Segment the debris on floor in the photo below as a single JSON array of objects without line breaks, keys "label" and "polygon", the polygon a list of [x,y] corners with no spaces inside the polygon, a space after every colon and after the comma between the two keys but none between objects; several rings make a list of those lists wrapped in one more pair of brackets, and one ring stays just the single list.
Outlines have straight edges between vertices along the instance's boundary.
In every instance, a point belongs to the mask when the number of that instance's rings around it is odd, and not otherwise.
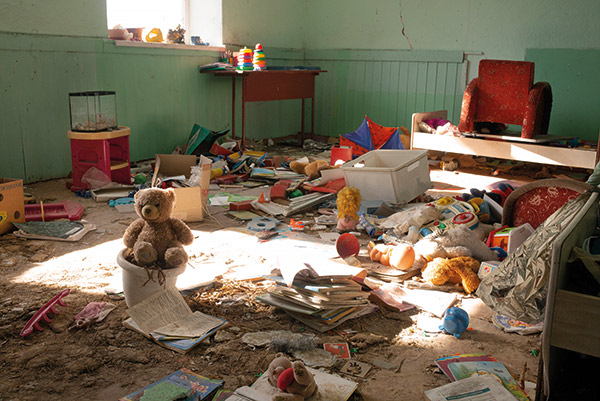
[{"label": "debris on floor", "polygon": [[[191,396],[190,389],[176,389],[182,376],[210,384],[201,399],[269,399],[282,389],[268,381],[268,367],[275,354],[282,353],[293,363],[300,362],[313,377],[318,389],[315,396],[325,400],[367,400],[436,398],[440,394],[467,394],[466,388],[485,388],[526,400],[515,366],[536,366],[542,323],[517,319],[505,310],[490,310],[490,301],[484,303],[480,294],[498,283],[501,275],[535,235],[526,225],[502,228],[502,207],[517,188],[516,181],[500,178],[507,172],[524,172],[527,166],[501,163],[469,156],[451,156],[443,165],[455,177],[463,177],[465,168],[484,170],[495,182],[477,187],[471,177],[438,191],[439,181],[432,179],[410,192],[406,188],[415,176],[407,175],[396,159],[390,166],[372,166],[368,155],[349,174],[357,185],[347,185],[349,163],[348,150],[308,140],[302,150],[286,148],[241,150],[216,137],[210,146],[188,155],[163,155],[132,168],[133,187],[106,191],[95,189],[96,197],[80,198],[87,219],[99,227],[103,234],[91,232],[76,243],[56,243],[56,251],[49,250],[45,259],[57,258],[41,270],[32,258],[44,246],[19,238],[19,232],[1,236],[0,265],[14,281],[2,283],[3,290],[21,289],[18,298],[1,300],[7,311],[0,322],[0,343],[19,364],[7,369],[12,377],[25,366],[51,368],[55,362],[40,357],[47,351],[60,349],[67,338],[86,354],[84,367],[65,364],[70,379],[89,371],[104,372],[103,364],[120,376],[135,369],[145,376],[125,379],[106,399],[130,393],[124,400],[145,395]],[[133,192],[153,186],[196,191],[192,203],[179,191],[176,204],[197,214],[187,222],[194,236],[194,243],[185,247],[190,261],[176,286],[127,309],[119,287],[110,288],[107,282],[119,273],[115,253],[100,262],[95,261],[109,253],[102,245],[112,240],[117,251],[123,248],[121,235],[134,218],[109,207],[133,205]],[[51,288],[69,280],[78,282],[73,312],[60,317],[68,326],[87,329],[74,335],[55,329],[17,340],[12,334],[28,320],[58,324],[27,312],[26,294],[31,287],[38,300]],[[405,398],[387,383],[399,380],[416,383],[412,391],[421,398]],[[465,377],[484,369],[502,380],[499,388],[483,376]],[[100,377],[88,381],[99,392],[109,383]],[[523,383],[536,381],[536,371],[523,372]],[[197,158],[201,153],[209,173],[203,176]],[[418,155],[416,163],[424,162],[426,176],[429,166],[426,155]],[[21,383],[16,391],[38,394]],[[390,183],[383,183],[383,172],[393,174]],[[26,336],[36,330],[36,324],[28,323]],[[43,338],[44,348],[27,341]],[[432,173],[441,173],[438,162],[432,165]],[[400,154],[413,163],[413,153]],[[46,205],[55,203],[35,194]],[[504,364],[491,356],[502,354]],[[190,209],[200,199],[206,204]],[[102,363],[92,364],[97,353]],[[109,315],[106,305],[116,305]],[[391,188],[401,181],[403,189]],[[388,199],[378,199],[387,191]]]}]

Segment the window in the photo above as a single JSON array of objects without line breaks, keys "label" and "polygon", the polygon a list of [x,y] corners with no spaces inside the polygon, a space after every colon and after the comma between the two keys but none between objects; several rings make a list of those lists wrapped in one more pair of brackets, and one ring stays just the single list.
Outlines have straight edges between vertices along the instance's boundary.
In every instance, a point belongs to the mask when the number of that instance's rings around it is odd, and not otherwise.
[{"label": "window", "polygon": [[107,24],[109,29],[117,25],[121,25],[126,28],[143,28],[142,39],[153,28],[160,28],[165,39],[169,30],[181,25],[186,31],[185,43],[189,45],[191,36],[199,36],[204,43],[208,43],[212,46],[222,46],[222,0],[107,0]]}]

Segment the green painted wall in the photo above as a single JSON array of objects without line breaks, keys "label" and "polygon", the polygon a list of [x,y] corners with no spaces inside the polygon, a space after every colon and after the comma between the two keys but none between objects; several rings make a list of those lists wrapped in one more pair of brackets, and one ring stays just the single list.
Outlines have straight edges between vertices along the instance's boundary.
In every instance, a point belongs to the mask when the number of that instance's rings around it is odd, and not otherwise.
[{"label": "green painted wall", "polygon": [[306,6],[306,0],[222,0],[223,10],[223,40],[225,44],[253,46],[257,43],[263,44],[265,48],[283,48],[300,49],[304,48],[304,37],[303,26],[305,22]]},{"label": "green painted wall", "polygon": [[102,0],[0,0],[0,32],[11,32],[56,35],[99,37],[107,37],[106,1]]},{"label": "green painted wall", "polygon": [[396,1],[382,0],[306,0],[306,16],[303,29],[306,48],[330,49],[409,49],[409,40],[415,50],[438,50],[483,51],[486,58],[524,59],[527,48],[598,48],[600,44],[600,31],[597,26],[600,15],[600,2],[593,0],[566,1],[562,0],[452,0],[400,0]]},{"label": "green painted wall", "polygon": [[600,75],[597,70],[600,65],[600,49],[589,49],[585,50],[571,49],[528,49],[526,53],[526,60],[536,62],[536,80],[551,82],[553,94],[553,107],[551,115],[551,128],[554,133],[579,137],[584,139],[597,140],[600,129],[600,124],[597,118],[600,107],[600,97],[597,92],[600,87]]}]

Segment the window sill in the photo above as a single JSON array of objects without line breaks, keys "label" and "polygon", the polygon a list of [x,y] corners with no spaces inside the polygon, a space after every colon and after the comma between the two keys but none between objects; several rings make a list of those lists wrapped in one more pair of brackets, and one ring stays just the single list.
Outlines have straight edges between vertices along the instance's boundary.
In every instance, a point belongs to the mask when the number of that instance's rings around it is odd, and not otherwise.
[{"label": "window sill", "polygon": [[223,46],[209,46],[193,45],[179,44],[165,43],[143,42],[139,41],[119,40],[114,40],[115,46],[120,47],[154,48],[175,49],[190,50],[223,52],[227,49]]}]

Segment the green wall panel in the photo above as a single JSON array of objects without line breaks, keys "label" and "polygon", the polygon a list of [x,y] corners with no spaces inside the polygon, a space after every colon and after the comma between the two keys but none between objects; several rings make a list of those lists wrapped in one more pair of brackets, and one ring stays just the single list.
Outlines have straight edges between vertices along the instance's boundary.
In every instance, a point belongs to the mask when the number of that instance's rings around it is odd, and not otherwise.
[{"label": "green wall panel", "polygon": [[[198,73],[198,65],[214,62],[214,57],[193,55],[162,55],[159,48],[153,53],[143,52],[139,53],[133,48],[128,52],[112,52],[109,44],[106,51],[98,57],[98,75],[99,87],[105,90],[115,90],[117,95],[118,124],[131,127],[130,145],[132,161],[153,157],[157,153],[171,153],[177,145],[184,146],[194,122],[213,130],[224,128],[227,124],[226,108],[214,106],[222,105],[229,94],[223,82],[212,80],[212,76]],[[214,90],[215,86],[224,90]]]},{"label": "green wall panel", "polygon": [[589,140],[597,140],[600,127],[597,117],[600,109],[600,97],[597,92],[600,87],[600,75],[597,70],[600,63],[600,49],[528,49],[526,53],[526,60],[535,62],[535,81],[545,81],[550,83],[553,94],[553,103],[550,122],[549,133],[555,135],[570,135]]},{"label": "green wall panel", "polygon": [[[0,86],[3,90],[3,94],[0,98],[0,137],[7,150],[6,157],[0,158],[0,168],[1,174],[25,179],[26,182],[65,176],[71,171],[70,149],[67,133],[69,125],[68,93],[82,85],[95,86],[96,73],[95,68],[96,54],[90,51],[90,40],[81,40],[81,52],[73,51],[72,43],[68,44],[69,51],[64,51],[62,45],[57,45],[58,50],[53,52],[51,42],[60,43],[61,39],[57,37],[43,39],[43,45],[39,48],[33,45],[37,37],[25,38],[21,35],[0,34],[0,71]],[[31,47],[13,51],[27,42],[31,43]]]},{"label": "green wall panel", "polygon": [[0,98],[0,138],[5,145],[6,157],[0,158],[0,175],[22,178],[30,182],[67,176],[71,170],[70,145],[67,136],[69,122],[68,92],[99,90],[115,90],[117,94],[117,110],[119,123],[132,128],[130,143],[132,161],[151,158],[157,153],[171,153],[177,145],[184,145],[193,124],[197,123],[212,129],[221,129],[231,124],[231,81],[217,79],[207,74],[200,74],[197,66],[216,61],[218,53],[194,50],[133,48],[129,47],[116,47],[113,41],[101,39],[0,33],[0,87],[4,94]]},{"label": "green wall panel", "polygon": [[388,126],[405,126],[410,129],[411,117],[414,112],[430,111],[447,108],[450,118],[457,122],[460,110],[456,106],[462,99],[462,90],[464,86],[461,81],[462,53],[441,51],[436,55],[436,51],[410,52],[397,51],[317,50],[306,50],[306,64],[320,66],[328,71],[317,78],[316,113],[316,125],[315,130],[317,134],[336,137],[341,134],[354,131],[361,123],[365,114],[375,122]]}]

